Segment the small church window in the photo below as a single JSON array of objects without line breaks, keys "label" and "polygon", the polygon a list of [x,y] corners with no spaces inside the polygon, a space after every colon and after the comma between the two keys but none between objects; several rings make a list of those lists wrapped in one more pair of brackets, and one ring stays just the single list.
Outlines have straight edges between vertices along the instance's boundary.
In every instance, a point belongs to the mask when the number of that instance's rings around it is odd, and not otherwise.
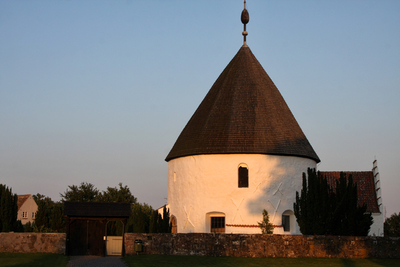
[{"label": "small church window", "polygon": [[211,232],[214,233],[225,233],[225,217],[211,217]]},{"label": "small church window", "polygon": [[238,187],[241,188],[247,188],[249,183],[248,174],[248,170],[247,166],[244,166],[240,165],[238,171]]},{"label": "small church window", "polygon": [[282,225],[285,232],[289,232],[290,230],[290,216],[288,215],[282,215]]}]

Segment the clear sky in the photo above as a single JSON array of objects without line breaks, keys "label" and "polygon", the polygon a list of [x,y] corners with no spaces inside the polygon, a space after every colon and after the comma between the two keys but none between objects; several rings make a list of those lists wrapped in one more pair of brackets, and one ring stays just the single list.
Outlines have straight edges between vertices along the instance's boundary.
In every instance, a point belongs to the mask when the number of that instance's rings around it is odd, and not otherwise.
[{"label": "clear sky", "polygon": [[[104,1],[98,0],[22,1],[0,0],[0,182],[10,187],[18,194],[43,194],[57,201],[68,186],[88,182],[94,184],[100,191],[123,182],[139,200],[157,208],[165,204],[167,195],[167,164],[164,160],[183,128],[219,75],[241,47],[243,26],[240,20],[244,0],[212,0],[190,1],[166,0]],[[248,0],[246,5],[250,15],[247,40],[249,47],[277,86],[322,162],[317,166],[321,171],[371,170],[373,161],[377,159],[381,178],[383,199],[388,215],[400,210],[400,0],[375,1],[365,0],[310,1],[286,0],[282,1]]]}]

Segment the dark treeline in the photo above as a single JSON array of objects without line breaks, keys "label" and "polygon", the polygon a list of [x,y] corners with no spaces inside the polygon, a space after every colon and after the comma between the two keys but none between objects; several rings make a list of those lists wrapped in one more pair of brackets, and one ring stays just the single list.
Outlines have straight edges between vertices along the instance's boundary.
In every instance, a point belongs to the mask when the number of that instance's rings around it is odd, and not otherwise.
[{"label": "dark treeline", "polygon": [[[75,185],[69,186],[65,192],[60,194],[62,199],[56,203],[51,198],[38,194],[32,196],[38,206],[34,223],[28,223],[23,226],[20,221],[17,221],[17,195],[12,193],[5,185],[0,185],[0,198],[1,202],[0,215],[0,230],[4,232],[14,231],[19,232],[65,232],[64,201],[87,202],[119,202],[131,204],[132,213],[125,228],[125,232],[136,233],[164,233],[171,232],[171,228],[169,211],[164,207],[162,216],[149,205],[145,203],[141,204],[137,200],[131,193],[129,188],[119,183],[119,187],[107,187],[107,190],[100,192],[93,184],[82,182],[79,186]],[[120,232],[122,228],[116,223],[112,223],[108,225],[108,231],[110,235]]]},{"label": "dark treeline", "polygon": [[20,221],[17,221],[17,214],[18,210],[17,201],[18,200],[17,195],[12,193],[12,189],[7,187],[6,185],[0,184],[0,232],[8,232],[12,231],[19,232],[23,231],[22,225]]}]

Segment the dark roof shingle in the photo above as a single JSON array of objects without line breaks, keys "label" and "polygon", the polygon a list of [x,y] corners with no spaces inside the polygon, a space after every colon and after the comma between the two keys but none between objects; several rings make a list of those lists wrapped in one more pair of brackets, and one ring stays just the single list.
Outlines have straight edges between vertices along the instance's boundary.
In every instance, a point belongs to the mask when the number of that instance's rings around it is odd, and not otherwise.
[{"label": "dark roof shingle", "polygon": [[113,203],[91,202],[73,202],[66,201],[64,204],[64,215],[72,217],[129,217],[131,213],[131,207],[130,203]]},{"label": "dark roof shingle", "polygon": [[185,156],[205,154],[262,154],[296,156],[309,158],[319,162],[320,160],[307,139],[277,88],[248,47],[243,45],[238,52],[221,74],[214,84],[181,133],[167,157],[166,161]]},{"label": "dark roof shingle", "polygon": [[17,198],[17,204],[18,210],[20,209],[25,202],[29,197],[30,196],[32,195],[28,194],[25,194],[27,195],[18,195]]}]

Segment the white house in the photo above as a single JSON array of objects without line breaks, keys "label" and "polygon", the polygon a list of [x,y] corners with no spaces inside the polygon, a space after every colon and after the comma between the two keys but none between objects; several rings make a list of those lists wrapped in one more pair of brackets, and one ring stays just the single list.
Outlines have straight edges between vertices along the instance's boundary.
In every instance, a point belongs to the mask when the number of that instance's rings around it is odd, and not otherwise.
[{"label": "white house", "polygon": [[35,219],[35,215],[37,211],[38,207],[35,201],[32,196],[33,195],[27,194],[25,195],[18,195],[17,205],[18,207],[17,220],[20,220],[23,225],[24,225],[28,222],[32,223]]}]

